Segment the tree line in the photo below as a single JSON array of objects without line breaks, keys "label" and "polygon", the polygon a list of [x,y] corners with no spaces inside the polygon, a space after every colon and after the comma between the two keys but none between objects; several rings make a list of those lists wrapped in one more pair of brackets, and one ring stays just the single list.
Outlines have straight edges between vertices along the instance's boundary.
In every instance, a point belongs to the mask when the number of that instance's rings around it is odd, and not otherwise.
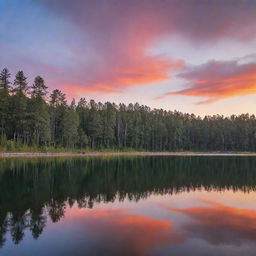
[{"label": "tree line", "polygon": [[43,149],[62,148],[93,149],[91,150],[108,149],[124,150],[129,148],[137,150],[156,151],[180,151],[187,150],[210,151],[256,151],[256,115],[243,114],[226,117],[220,115],[207,116],[203,117],[177,111],[168,111],[161,109],[151,109],[147,106],[136,103],[127,105],[122,103],[118,105],[110,102],[103,103],[92,100],[88,101],[82,97],[76,104],[75,99],[69,104],[64,93],[57,89],[53,90],[48,96],[47,87],[44,80],[41,76],[35,77],[33,84],[29,85],[23,71],[18,71],[13,81],[11,81],[11,75],[8,69],[4,68],[0,74],[0,150],[12,150],[24,147],[34,147]]}]

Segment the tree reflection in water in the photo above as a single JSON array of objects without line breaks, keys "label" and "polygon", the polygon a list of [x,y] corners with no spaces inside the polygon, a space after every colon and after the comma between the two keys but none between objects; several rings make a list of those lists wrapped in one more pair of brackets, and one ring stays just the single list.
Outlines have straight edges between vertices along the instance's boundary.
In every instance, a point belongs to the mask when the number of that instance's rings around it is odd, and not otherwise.
[{"label": "tree reflection in water", "polygon": [[93,208],[95,202],[109,202],[128,200],[136,201],[154,194],[174,194],[186,191],[194,191],[202,188],[208,191],[230,190],[247,192],[256,190],[256,173],[254,169],[256,162],[254,157],[181,157],[135,157],[103,158],[55,158],[21,159],[2,159],[0,166],[0,247],[6,243],[6,233],[10,232],[13,241],[16,245],[24,238],[25,230],[30,230],[34,238],[38,239],[46,226],[48,217],[54,222],[58,222],[65,214],[66,205],[72,207],[76,202],[79,208]]}]

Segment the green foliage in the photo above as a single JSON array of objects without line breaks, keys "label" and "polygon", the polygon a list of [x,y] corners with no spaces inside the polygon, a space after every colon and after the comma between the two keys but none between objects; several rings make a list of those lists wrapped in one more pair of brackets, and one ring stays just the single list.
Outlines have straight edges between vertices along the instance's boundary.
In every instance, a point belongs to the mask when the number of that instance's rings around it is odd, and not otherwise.
[{"label": "green foliage", "polygon": [[13,91],[17,93],[21,93],[25,94],[29,89],[27,81],[27,79],[24,74],[23,71],[18,71],[15,77],[14,84],[13,82],[14,87]]},{"label": "green foliage", "polygon": [[82,129],[79,129],[78,132],[78,141],[77,143],[80,149],[87,148],[89,144],[89,140],[87,136]]},{"label": "green foliage", "polygon": [[13,151],[15,148],[15,144],[12,140],[8,140],[6,144],[6,150],[9,151]]},{"label": "green foliage", "polygon": [[200,117],[193,114],[182,113],[177,111],[166,111],[162,109],[153,109],[137,103],[128,105],[122,104],[117,105],[109,102],[103,103],[92,100],[88,102],[83,97],[79,100],[77,106],[74,99],[69,106],[66,99],[66,95],[56,88],[50,95],[49,103],[46,101],[47,87],[43,78],[38,75],[34,80],[33,86],[29,86],[22,70],[17,73],[12,88],[11,87],[9,70],[5,68],[0,74],[0,144],[1,150],[13,151],[17,150],[44,151],[74,150],[81,151],[91,150],[112,151],[127,151],[131,150],[142,151],[256,151],[256,119],[254,115],[243,114],[236,116],[225,117],[220,115]]},{"label": "green foliage", "polygon": [[47,89],[48,87],[46,86],[43,78],[39,76],[37,76],[34,81],[34,84],[32,86],[31,96],[37,98],[43,98],[47,93]]},{"label": "green foliage", "polygon": [[9,79],[11,76],[11,75],[8,69],[6,68],[4,68],[0,74],[0,90],[5,90],[7,93],[10,88],[10,87],[11,81],[10,83]]},{"label": "green foliage", "polygon": [[76,143],[78,139],[78,131],[77,131],[79,123],[79,119],[78,115],[73,108],[69,107],[71,108],[67,108],[64,114],[63,119],[63,134],[64,146],[69,148],[73,148]]}]

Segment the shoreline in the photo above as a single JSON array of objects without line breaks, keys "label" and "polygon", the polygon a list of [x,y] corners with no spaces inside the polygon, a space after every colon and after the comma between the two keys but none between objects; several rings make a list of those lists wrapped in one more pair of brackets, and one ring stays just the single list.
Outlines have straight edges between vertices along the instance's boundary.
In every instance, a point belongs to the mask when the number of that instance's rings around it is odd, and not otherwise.
[{"label": "shoreline", "polygon": [[32,152],[16,153],[0,153],[0,158],[6,158],[27,157],[88,157],[115,156],[256,156],[256,152],[138,152],[134,151],[136,152],[97,152],[75,153],[44,153],[40,152],[36,153]]}]

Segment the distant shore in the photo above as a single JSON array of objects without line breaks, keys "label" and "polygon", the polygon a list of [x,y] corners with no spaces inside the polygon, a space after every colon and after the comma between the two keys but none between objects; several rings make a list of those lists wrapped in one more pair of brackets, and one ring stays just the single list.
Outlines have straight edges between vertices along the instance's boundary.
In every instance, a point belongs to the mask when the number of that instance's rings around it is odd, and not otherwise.
[{"label": "distant shore", "polygon": [[67,152],[61,153],[44,153],[40,152],[36,153],[35,152],[31,153],[27,152],[21,153],[22,152],[16,153],[8,153],[2,152],[4,153],[0,153],[0,158],[24,157],[74,157],[103,156],[256,156],[256,152],[96,152],[74,153],[70,152],[72,153]]}]

